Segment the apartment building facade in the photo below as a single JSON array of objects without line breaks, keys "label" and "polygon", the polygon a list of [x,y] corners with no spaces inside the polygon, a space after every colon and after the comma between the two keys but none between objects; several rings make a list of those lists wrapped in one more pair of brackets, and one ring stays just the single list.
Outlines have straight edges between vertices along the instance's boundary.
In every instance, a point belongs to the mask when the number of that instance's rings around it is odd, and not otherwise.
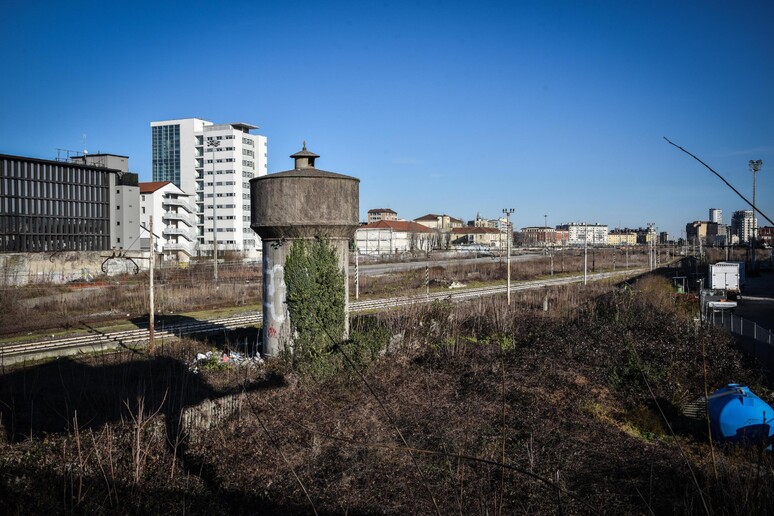
[{"label": "apartment building facade", "polygon": [[153,228],[154,240],[154,251],[161,254],[164,259],[186,262],[195,254],[195,245],[197,240],[196,229],[196,207],[193,201],[193,195],[186,193],[169,181],[161,182],[145,182],[139,184],[140,200],[140,217],[143,227],[147,229],[143,234],[141,240],[141,246],[144,251],[150,250],[150,239],[149,230]]},{"label": "apartment building facade", "polygon": [[557,226],[557,230],[563,230],[568,232],[568,245],[608,245],[608,225],[600,224],[596,223],[592,224],[578,223],[570,223]]},{"label": "apartment building facade", "polygon": [[637,234],[636,230],[618,228],[609,231],[608,236],[608,245],[619,246],[631,246],[637,244]]},{"label": "apartment building facade", "polygon": [[391,209],[387,208],[376,208],[368,211],[367,216],[367,221],[369,224],[381,221],[398,221],[397,212]]},{"label": "apartment building facade", "polygon": [[216,239],[219,251],[234,251],[242,253],[247,257],[253,257],[260,253],[261,247],[260,239],[250,227],[250,178],[267,175],[267,137],[251,133],[259,127],[244,123],[217,124],[197,118],[151,122],[152,138],[153,182],[170,181],[185,193],[192,195],[196,214],[194,251],[196,255],[212,256]]},{"label": "apartment building facade", "polygon": [[757,219],[752,210],[741,210],[733,212],[732,216],[731,231],[733,237],[736,237],[735,241],[742,243],[749,243],[753,237],[757,228]]}]

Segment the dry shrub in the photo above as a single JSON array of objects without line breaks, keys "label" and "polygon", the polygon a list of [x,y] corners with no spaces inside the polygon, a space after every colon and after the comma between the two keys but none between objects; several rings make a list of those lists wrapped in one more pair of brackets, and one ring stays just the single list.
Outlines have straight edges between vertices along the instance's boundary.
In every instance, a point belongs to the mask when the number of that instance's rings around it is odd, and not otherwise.
[{"label": "dry shrub", "polygon": [[[195,446],[159,446],[150,425],[142,436],[148,460],[135,485],[130,439],[138,435],[130,417],[78,432],[68,431],[0,445],[0,486],[11,495],[0,500],[0,510],[14,503],[34,511],[159,512],[193,510],[210,513],[336,513],[583,514],[601,512],[612,514],[705,514],[704,502],[717,514],[763,514],[772,512],[771,457],[747,451],[719,450],[715,478],[702,432],[669,434],[654,416],[654,401],[665,407],[677,407],[679,400],[703,394],[700,342],[704,340],[711,384],[733,378],[755,386],[758,379],[720,333],[697,329],[660,291],[664,284],[654,281],[623,288],[572,285],[547,291],[549,311],[542,311],[546,293],[515,292],[510,307],[502,296],[465,303],[438,303],[386,311],[353,322],[353,331],[375,329],[383,356],[376,364],[377,352],[358,365],[357,374],[344,374],[322,381],[306,378],[296,382],[289,370],[275,369],[284,381],[269,388],[258,378],[238,377],[224,370],[196,378],[170,366],[170,374],[151,368],[155,394],[179,384],[220,393],[229,386],[247,389],[244,412],[202,436]],[[117,375],[110,364],[95,364],[97,376],[132,379],[144,369],[125,368]],[[695,484],[676,445],[680,445],[697,477]],[[160,404],[146,397],[149,415]],[[111,456],[118,473],[107,473]],[[84,445],[92,431],[96,446]],[[89,383],[84,392],[93,393],[97,386]],[[180,387],[168,399],[180,399]],[[163,423],[169,433],[168,410]]]}]

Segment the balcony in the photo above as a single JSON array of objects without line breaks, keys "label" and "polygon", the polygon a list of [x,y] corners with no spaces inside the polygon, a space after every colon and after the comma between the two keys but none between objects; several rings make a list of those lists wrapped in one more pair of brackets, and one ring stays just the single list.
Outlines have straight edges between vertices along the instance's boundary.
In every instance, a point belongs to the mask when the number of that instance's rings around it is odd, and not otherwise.
[{"label": "balcony", "polygon": [[167,252],[180,251],[185,253],[189,255],[189,256],[193,256],[193,245],[185,243],[167,243],[163,248],[163,252]]},{"label": "balcony", "polygon": [[194,213],[195,209],[186,199],[176,198],[170,198],[166,197],[162,199],[162,206],[166,207],[171,206],[181,207],[190,213]]},{"label": "balcony", "polygon": [[187,225],[187,226],[192,227],[194,223],[190,214],[186,213],[172,212],[166,212],[162,218],[164,222],[180,221]]},{"label": "balcony", "polygon": [[191,231],[187,229],[173,226],[169,226],[164,229],[162,234],[166,237],[175,236],[180,236],[192,242],[195,238],[195,234]]}]

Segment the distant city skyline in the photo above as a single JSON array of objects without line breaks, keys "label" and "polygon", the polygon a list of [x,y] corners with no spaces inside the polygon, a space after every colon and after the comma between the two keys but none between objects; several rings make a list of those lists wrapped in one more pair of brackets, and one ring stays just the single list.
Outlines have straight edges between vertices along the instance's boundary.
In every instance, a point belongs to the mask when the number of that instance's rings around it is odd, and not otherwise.
[{"label": "distant city skyline", "polygon": [[51,159],[59,148],[126,155],[141,181],[151,181],[151,121],[196,117],[219,122],[248,122],[259,126],[258,134],[268,137],[268,173],[289,169],[303,139],[319,155],[317,167],[361,178],[361,220],[371,208],[389,207],[408,220],[433,211],[472,221],[476,214],[495,219],[503,208],[514,208],[514,227],[551,225],[588,220],[616,227],[643,227],[649,222],[678,239],[688,222],[707,219],[709,208],[721,208],[727,221],[733,211],[751,209],[703,166],[662,140],[665,136],[699,156],[750,199],[753,179],[747,161],[762,159],[763,167],[757,178],[757,202],[762,211],[774,218],[774,36],[774,5],[770,1],[681,3],[486,2],[478,4],[418,0],[414,2],[252,2],[166,4],[140,1],[131,4],[86,2],[75,4],[12,2],[5,8],[0,60],[5,79],[0,84],[0,153]]}]

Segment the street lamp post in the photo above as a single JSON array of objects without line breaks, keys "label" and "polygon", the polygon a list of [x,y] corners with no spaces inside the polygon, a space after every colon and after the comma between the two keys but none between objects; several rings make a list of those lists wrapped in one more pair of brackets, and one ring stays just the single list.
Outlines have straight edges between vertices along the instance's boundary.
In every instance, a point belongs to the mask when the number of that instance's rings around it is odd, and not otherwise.
[{"label": "street lamp post", "polygon": [[511,280],[510,261],[512,233],[511,229],[510,220],[510,215],[515,211],[512,207],[507,209],[503,209],[502,211],[506,216],[506,222],[507,240],[506,244],[507,252],[507,302],[510,306],[511,294],[510,296],[511,288]]},{"label": "street lamp post", "polygon": [[216,189],[215,153],[215,150],[220,146],[220,141],[210,138],[206,143],[212,154],[213,192],[213,202],[212,206],[213,222],[213,247],[214,269],[214,281],[217,289],[218,283],[218,263],[217,240],[217,225],[216,206],[217,202]]},{"label": "street lamp post", "polygon": [[756,222],[757,218],[756,207],[756,177],[758,172],[762,167],[762,160],[750,160],[748,163],[750,169],[753,174],[753,196],[752,203],[753,207],[752,234],[750,249],[752,258],[751,265],[754,273],[755,265],[755,241],[757,237],[757,226]]},{"label": "street lamp post", "polygon": [[155,260],[154,245],[153,222],[153,215],[151,214],[149,223],[150,245],[150,256],[149,279],[149,353],[153,355],[155,346],[155,311],[154,288],[154,266]]}]

